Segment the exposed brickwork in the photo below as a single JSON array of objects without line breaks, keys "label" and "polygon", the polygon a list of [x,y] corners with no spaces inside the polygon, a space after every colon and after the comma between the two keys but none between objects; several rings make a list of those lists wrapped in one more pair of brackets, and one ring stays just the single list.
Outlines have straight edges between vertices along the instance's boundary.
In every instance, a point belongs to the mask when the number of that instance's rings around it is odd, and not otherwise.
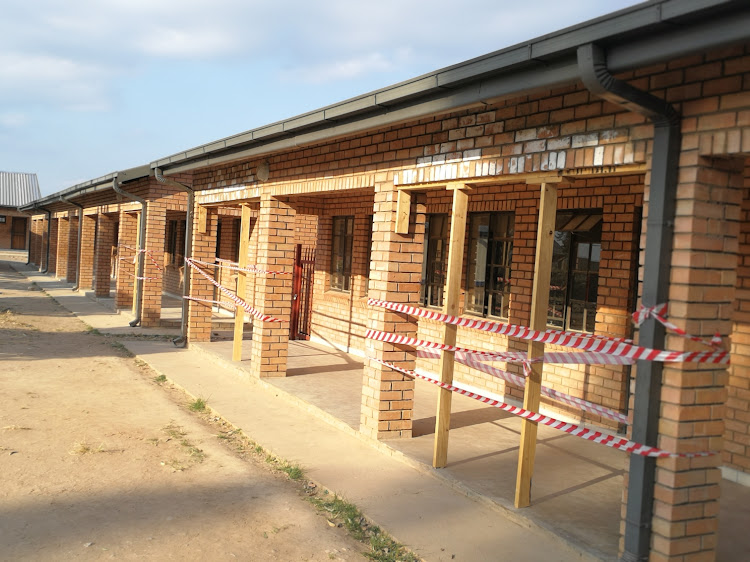
[{"label": "exposed brickwork", "polygon": [[730,369],[726,407],[723,459],[725,466],[744,472],[750,473],[750,160],[745,160],[744,183],[744,192],[741,211],[736,290],[732,320],[732,365]]},{"label": "exposed brickwork", "polygon": [[132,307],[135,288],[135,280],[137,261],[138,234],[140,213],[121,211],[119,217],[119,227],[117,251],[116,298],[116,307],[121,308],[127,308]]},{"label": "exposed brickwork", "polygon": [[[286,376],[286,368],[289,334],[289,321],[291,312],[292,282],[292,275],[255,275],[255,306],[261,313],[273,316],[283,321],[283,323],[254,320],[253,329],[251,367],[253,374],[263,377]],[[258,231],[256,262],[258,267],[264,270],[292,272],[294,261],[294,232],[296,212],[287,202],[277,198],[264,195],[261,199],[257,223],[254,230]]]},{"label": "exposed brickwork", "polygon": [[68,216],[62,216],[58,218],[58,223],[56,267],[56,276],[61,279],[67,279],[68,269],[69,248],[70,220]]},{"label": "exposed brickwork", "polygon": [[144,275],[147,279],[143,280],[142,288],[143,292],[141,315],[141,326],[146,327],[154,327],[159,325],[161,318],[162,290],[164,262],[164,241],[166,229],[166,205],[164,199],[160,196],[172,190],[159,191],[155,186],[150,190],[146,218],[146,253],[144,257]]},{"label": "exposed brickwork", "polygon": [[30,220],[29,253],[29,263],[39,266],[41,262],[40,255],[41,257],[41,241],[43,229],[43,220],[39,217],[35,217]]},{"label": "exposed brickwork", "polygon": [[75,283],[77,281],[78,269],[77,257],[78,241],[78,231],[79,217],[77,216],[70,216],[68,221],[69,229],[68,236],[67,259],[67,270],[66,281]]},{"label": "exposed brickwork", "polygon": [[[397,192],[391,182],[384,181],[375,185],[370,284],[369,294],[373,298],[396,302],[417,304],[422,266],[422,251],[424,240],[425,213],[424,196],[414,196],[412,200],[412,219],[409,233],[404,235],[393,232],[397,206]],[[378,438],[411,437],[413,405],[414,381],[374,361],[366,360],[364,370],[360,430],[367,435]],[[373,329],[394,332],[408,336],[417,334],[417,324],[410,316],[375,308],[370,314],[369,322]],[[365,345],[365,353],[369,356],[396,364],[408,369],[413,369],[415,364],[415,351],[383,342],[368,340]]]},{"label": "exposed brickwork", "polygon": [[[200,215],[196,210],[194,214],[193,235],[193,259],[213,263],[216,253],[216,238],[218,218],[215,208],[208,207],[206,211],[206,232],[201,232],[199,227]],[[188,341],[193,342],[203,342],[210,341],[211,335],[211,305],[191,300],[189,305],[188,328]],[[190,270],[190,297],[213,301],[214,293],[214,286],[194,269]]]},{"label": "exposed brickwork", "polygon": [[56,274],[57,260],[57,250],[59,230],[59,219],[53,217],[51,220],[51,227],[49,233],[49,254],[48,273],[52,274]]},{"label": "exposed brickwork", "polygon": [[4,216],[5,222],[0,222],[0,249],[12,249],[12,236],[14,219],[26,219],[26,234],[23,246],[14,248],[22,250],[28,248],[28,234],[30,230],[31,217],[24,213],[20,212],[15,208],[9,207],[0,207],[0,216]]},{"label": "exposed brickwork", "polygon": [[93,289],[96,232],[97,215],[84,215],[80,255],[81,263],[79,270],[79,290]]},{"label": "exposed brickwork", "polygon": [[103,214],[97,215],[97,229],[95,253],[95,276],[94,281],[95,295],[98,297],[109,297],[111,285],[111,254],[115,239],[115,221],[113,215]]}]

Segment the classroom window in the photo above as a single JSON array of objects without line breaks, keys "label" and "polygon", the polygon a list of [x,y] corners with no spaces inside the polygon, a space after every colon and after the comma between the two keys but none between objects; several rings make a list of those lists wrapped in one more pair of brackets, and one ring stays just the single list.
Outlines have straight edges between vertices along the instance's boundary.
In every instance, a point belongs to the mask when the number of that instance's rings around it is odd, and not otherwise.
[{"label": "classroom window", "polygon": [[350,289],[352,258],[352,247],[354,227],[354,216],[333,217],[332,249],[331,262],[331,289],[342,291],[349,291]]},{"label": "classroom window", "polygon": [[422,273],[422,277],[420,301],[424,306],[433,307],[443,307],[443,295],[447,270],[449,226],[448,214],[429,214],[426,221],[425,244]]},{"label": "classroom window", "polygon": [[563,211],[557,213],[550,284],[550,294],[548,312],[548,325],[561,329],[593,333],[595,329],[601,249],[602,213],[598,210],[590,211]]},{"label": "classroom window", "polygon": [[514,230],[514,214],[506,212],[495,212],[491,213],[474,213],[470,215],[467,280],[466,287],[466,311],[483,316],[489,316],[507,319],[509,312],[511,268]]}]

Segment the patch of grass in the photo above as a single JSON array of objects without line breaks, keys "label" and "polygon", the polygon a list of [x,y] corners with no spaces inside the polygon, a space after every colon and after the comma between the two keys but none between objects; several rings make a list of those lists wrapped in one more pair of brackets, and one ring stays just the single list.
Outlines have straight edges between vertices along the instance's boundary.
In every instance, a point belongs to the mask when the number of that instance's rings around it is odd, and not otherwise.
[{"label": "patch of grass", "polygon": [[114,340],[110,341],[110,346],[121,352],[124,356],[129,357],[134,357],[134,354],[124,346],[121,342]]},{"label": "patch of grass", "polygon": [[86,331],[90,334],[100,336],[102,335],[100,331],[97,329],[91,326],[86,325]]},{"label": "patch of grass", "polygon": [[163,383],[167,381],[167,377],[163,374],[156,376],[153,380],[154,382],[159,384]]},{"label": "patch of grass", "polygon": [[205,399],[201,397],[198,397],[188,405],[188,409],[194,412],[202,412],[206,410],[207,404]]},{"label": "patch of grass", "polygon": [[74,443],[73,448],[69,453],[71,455],[83,455],[95,453],[104,452],[105,451],[103,442],[96,449],[85,441],[87,440],[82,440],[82,441]]},{"label": "patch of grass", "polygon": [[419,558],[393,539],[378,527],[369,524],[357,507],[337,495],[330,496],[326,493],[324,497],[318,496],[313,496],[308,499],[332,522],[344,526],[352,537],[361,542],[369,543],[371,551],[363,554],[368,558],[380,562],[419,562]]},{"label": "patch of grass", "polygon": [[[166,441],[174,440],[179,442],[180,449],[187,457],[187,461],[173,459],[168,462],[162,462],[162,465],[168,466],[176,471],[182,471],[191,467],[192,465],[202,463],[206,457],[206,453],[201,449],[194,445],[190,440],[186,438],[187,432],[181,427],[173,423],[171,423],[161,429],[168,437]],[[159,443],[158,439],[152,439],[151,442],[157,447]]]}]

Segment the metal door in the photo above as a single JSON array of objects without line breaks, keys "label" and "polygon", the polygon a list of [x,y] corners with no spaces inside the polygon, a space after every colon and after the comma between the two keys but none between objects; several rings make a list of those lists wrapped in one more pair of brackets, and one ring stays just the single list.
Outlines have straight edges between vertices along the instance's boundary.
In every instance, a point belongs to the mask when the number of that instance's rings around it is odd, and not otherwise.
[{"label": "metal door", "polygon": [[290,323],[290,340],[309,340],[311,327],[312,295],[315,257],[315,247],[304,247],[300,244],[296,245],[293,279],[292,309]]}]

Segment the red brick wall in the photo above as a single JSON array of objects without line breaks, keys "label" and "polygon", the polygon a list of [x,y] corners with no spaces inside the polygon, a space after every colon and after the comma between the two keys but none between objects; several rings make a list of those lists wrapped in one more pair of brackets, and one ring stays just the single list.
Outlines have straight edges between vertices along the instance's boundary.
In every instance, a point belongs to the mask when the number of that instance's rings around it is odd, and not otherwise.
[{"label": "red brick wall", "polygon": [[70,220],[68,216],[58,218],[57,254],[56,261],[56,277],[63,279],[67,279],[68,270],[69,244],[69,238]]}]

